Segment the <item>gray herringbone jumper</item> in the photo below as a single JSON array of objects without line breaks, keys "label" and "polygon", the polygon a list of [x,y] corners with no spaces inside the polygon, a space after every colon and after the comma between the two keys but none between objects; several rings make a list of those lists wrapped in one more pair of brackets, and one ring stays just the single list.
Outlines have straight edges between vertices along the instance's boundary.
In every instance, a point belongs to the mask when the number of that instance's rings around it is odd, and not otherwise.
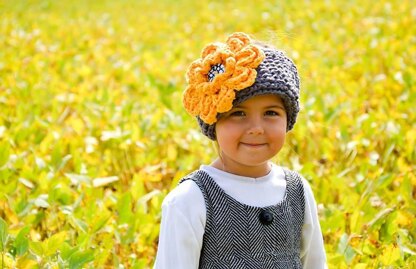
[{"label": "gray herringbone jumper", "polygon": [[[300,257],[302,227],[304,218],[304,198],[303,185],[300,177],[297,173],[284,169],[287,184],[284,199],[276,205],[263,208],[242,204],[224,192],[206,172],[198,170],[184,178],[181,182],[185,180],[193,180],[201,190],[204,197],[206,208],[206,223],[200,260],[199,269],[224,269],[228,268],[243,269],[277,269],[302,268]],[[268,225],[260,223],[259,216],[265,209],[273,215],[273,221]]]}]

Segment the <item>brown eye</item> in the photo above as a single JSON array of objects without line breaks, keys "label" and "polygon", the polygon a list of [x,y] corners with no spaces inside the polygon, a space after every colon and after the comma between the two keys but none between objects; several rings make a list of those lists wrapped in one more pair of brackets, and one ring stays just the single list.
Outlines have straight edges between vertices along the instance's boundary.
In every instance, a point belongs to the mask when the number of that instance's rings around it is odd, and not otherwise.
[{"label": "brown eye", "polygon": [[273,110],[269,111],[266,111],[265,114],[267,116],[279,116],[280,114],[276,111],[271,111]]},{"label": "brown eye", "polygon": [[244,111],[235,111],[231,113],[230,112],[229,116],[236,117],[241,117],[245,116],[245,115]]}]

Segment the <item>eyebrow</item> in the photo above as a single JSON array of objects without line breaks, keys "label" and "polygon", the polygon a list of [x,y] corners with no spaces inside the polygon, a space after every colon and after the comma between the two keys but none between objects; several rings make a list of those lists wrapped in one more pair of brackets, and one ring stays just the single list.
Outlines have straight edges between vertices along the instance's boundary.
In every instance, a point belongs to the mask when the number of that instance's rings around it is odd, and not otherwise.
[{"label": "eyebrow", "polygon": [[[277,105],[275,105],[265,106],[264,109],[268,109],[277,108],[285,110],[285,107],[279,104]],[[234,108],[238,108],[243,109],[247,107],[245,106],[240,104],[240,105],[235,106]]]},{"label": "eyebrow", "polygon": [[279,108],[285,110],[285,107],[281,105],[273,105],[271,106],[267,106],[266,109],[275,108]]}]

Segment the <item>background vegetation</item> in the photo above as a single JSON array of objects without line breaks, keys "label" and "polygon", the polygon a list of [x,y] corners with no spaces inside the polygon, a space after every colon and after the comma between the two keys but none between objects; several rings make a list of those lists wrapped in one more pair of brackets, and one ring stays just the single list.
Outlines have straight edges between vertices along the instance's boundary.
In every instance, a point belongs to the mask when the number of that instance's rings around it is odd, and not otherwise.
[{"label": "background vegetation", "polygon": [[185,114],[181,104],[181,95],[185,85],[184,74],[188,64],[197,57],[205,43],[221,40],[234,31],[243,31],[283,49],[299,66],[302,84],[302,108],[295,130],[289,133],[287,145],[275,161],[301,172],[311,183],[317,200],[329,266],[333,268],[416,268],[416,172],[416,87],[416,9],[411,0],[373,1],[221,1],[151,0],[93,1],[6,1],[0,3],[0,268],[149,268],[153,264],[157,243],[161,201],[182,176],[213,159],[215,152],[210,142],[199,133],[195,120]]}]

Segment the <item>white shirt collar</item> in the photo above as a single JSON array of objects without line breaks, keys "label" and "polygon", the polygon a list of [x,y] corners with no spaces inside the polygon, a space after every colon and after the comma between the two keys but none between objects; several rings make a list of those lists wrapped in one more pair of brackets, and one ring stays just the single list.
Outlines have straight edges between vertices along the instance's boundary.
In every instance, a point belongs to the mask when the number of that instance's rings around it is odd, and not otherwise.
[{"label": "white shirt collar", "polygon": [[209,165],[202,165],[201,164],[200,169],[208,173],[211,177],[224,179],[236,181],[243,183],[249,183],[253,184],[258,183],[263,183],[271,180],[276,177],[276,173],[283,173],[282,169],[278,166],[274,164],[271,165],[272,168],[270,172],[266,175],[261,177],[256,178],[237,175],[221,170]]}]

